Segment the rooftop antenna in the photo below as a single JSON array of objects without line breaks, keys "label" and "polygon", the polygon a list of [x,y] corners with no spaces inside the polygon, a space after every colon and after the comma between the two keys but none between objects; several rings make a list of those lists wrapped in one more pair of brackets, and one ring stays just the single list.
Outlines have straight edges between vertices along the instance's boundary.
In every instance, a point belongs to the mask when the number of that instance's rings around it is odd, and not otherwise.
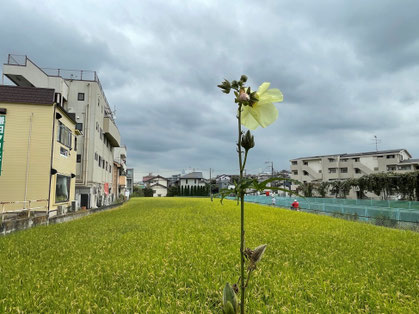
[{"label": "rooftop antenna", "polygon": [[378,151],[378,144],[381,144],[382,141],[380,141],[382,140],[376,137],[378,136],[374,135],[374,139],[372,139],[373,141],[373,145],[374,143],[376,147],[376,151]]}]

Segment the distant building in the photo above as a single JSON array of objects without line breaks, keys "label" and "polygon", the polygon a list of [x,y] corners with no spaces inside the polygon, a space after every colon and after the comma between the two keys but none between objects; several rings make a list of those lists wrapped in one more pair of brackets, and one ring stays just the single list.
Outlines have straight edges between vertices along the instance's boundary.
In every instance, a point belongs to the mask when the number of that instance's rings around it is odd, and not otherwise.
[{"label": "distant building", "polygon": [[231,183],[231,176],[224,174],[217,176],[215,180],[216,181],[216,185],[220,191],[222,189],[227,189]]},{"label": "distant building", "polygon": [[134,180],[134,169],[132,168],[127,168],[126,176],[127,178],[127,188],[131,196],[133,194]]},{"label": "distant building", "polygon": [[55,102],[55,89],[9,86],[1,85],[0,90],[0,212],[6,212],[10,215],[14,212],[25,210],[30,210],[31,214],[46,213],[50,216],[63,213],[74,208],[76,176],[77,142],[77,136],[80,132],[75,128],[76,123],[74,114],[70,114]]},{"label": "distant building", "polygon": [[205,185],[205,180],[204,180],[202,172],[193,172],[188,174],[187,174],[180,177],[180,186],[184,188],[187,187],[191,188],[192,187],[204,187]]},{"label": "distant building", "polygon": [[126,196],[127,180],[127,174],[126,176],[127,168],[126,164],[127,154],[127,150],[125,146],[116,147],[112,150],[114,155],[113,160],[114,167],[113,168],[113,189],[114,199],[120,198]]},{"label": "distant building", "polygon": [[[399,172],[401,173],[409,171],[419,170],[419,159],[412,159],[410,153],[405,149],[394,149],[390,150],[344,154],[325,155],[306,157],[302,157],[290,160],[291,164],[291,179],[297,180],[301,182],[329,182],[353,178],[359,178],[368,174],[384,172]],[[356,191],[351,191],[350,197],[354,198],[358,196]]]},{"label": "distant building", "polygon": [[146,181],[143,181],[146,186],[147,187],[152,189],[153,191],[153,197],[163,197],[167,196],[168,180],[165,178],[159,175],[155,176],[154,176],[146,178]]}]

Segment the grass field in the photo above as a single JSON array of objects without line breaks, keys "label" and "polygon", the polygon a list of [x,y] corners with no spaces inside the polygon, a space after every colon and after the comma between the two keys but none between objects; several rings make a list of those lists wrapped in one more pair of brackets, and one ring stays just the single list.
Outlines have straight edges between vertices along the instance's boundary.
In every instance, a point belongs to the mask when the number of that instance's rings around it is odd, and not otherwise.
[{"label": "grass field", "polygon": [[[204,199],[169,198],[157,199],[143,198],[132,200],[118,209],[96,214],[67,223],[23,231],[0,238],[0,312],[99,312],[180,313],[221,312],[222,287],[227,283],[236,281],[239,273],[239,208],[233,201],[225,201],[224,205]],[[246,246],[253,247],[267,242],[268,248],[249,286],[248,313],[297,312],[371,312],[410,313],[418,311],[419,269],[419,233],[397,230],[253,204],[246,204]]]}]

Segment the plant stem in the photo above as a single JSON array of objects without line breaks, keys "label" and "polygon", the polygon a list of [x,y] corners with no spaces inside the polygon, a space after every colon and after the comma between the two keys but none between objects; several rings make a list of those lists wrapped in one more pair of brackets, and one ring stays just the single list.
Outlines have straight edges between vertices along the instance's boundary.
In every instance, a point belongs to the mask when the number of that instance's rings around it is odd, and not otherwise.
[{"label": "plant stem", "polygon": [[[241,278],[242,278],[240,286],[241,293],[240,295],[241,299],[241,303],[240,310],[241,314],[244,314],[245,298],[244,262],[244,204],[244,191],[240,191],[241,215],[241,225],[240,232],[241,230],[240,236],[241,234],[240,241],[240,249],[241,271]],[[242,136],[241,127],[241,112],[242,104],[239,104],[238,113],[238,150],[239,160],[240,178],[240,182],[243,178],[243,173],[244,167],[242,161],[241,137]]]}]

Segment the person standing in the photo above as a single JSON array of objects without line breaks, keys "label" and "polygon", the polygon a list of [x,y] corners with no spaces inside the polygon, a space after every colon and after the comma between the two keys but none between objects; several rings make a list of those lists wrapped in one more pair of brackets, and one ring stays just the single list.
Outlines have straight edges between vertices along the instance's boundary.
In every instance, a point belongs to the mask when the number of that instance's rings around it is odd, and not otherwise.
[{"label": "person standing", "polygon": [[272,196],[272,206],[275,206],[276,205],[276,201],[275,196]]}]

